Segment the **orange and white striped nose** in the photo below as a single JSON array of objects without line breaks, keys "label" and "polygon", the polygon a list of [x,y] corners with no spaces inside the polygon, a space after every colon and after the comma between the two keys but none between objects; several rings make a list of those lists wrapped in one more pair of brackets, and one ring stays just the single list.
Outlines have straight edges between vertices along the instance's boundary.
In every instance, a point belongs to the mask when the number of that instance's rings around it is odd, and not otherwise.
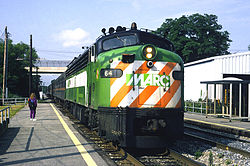
[{"label": "orange and white striped nose", "polygon": [[150,107],[173,108],[177,108],[181,107],[181,80],[175,80],[172,76],[172,71],[180,71],[181,67],[178,63],[168,62],[153,62],[153,67],[151,68],[147,67],[147,61],[136,61],[133,63],[124,63],[120,61],[117,61],[112,64],[111,68],[122,69],[123,73],[122,77],[118,78],[110,78],[110,106],[113,107],[127,107],[125,106],[132,107],[145,108]]}]

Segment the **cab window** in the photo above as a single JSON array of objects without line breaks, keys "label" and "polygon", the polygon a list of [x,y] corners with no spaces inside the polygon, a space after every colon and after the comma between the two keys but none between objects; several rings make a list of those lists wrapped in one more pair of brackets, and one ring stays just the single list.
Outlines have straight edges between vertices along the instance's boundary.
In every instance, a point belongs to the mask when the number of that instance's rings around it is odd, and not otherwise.
[{"label": "cab window", "polygon": [[107,50],[123,47],[127,46],[136,45],[138,43],[137,36],[134,34],[130,35],[122,36],[115,35],[114,38],[106,39],[108,40],[103,41],[103,50]]}]

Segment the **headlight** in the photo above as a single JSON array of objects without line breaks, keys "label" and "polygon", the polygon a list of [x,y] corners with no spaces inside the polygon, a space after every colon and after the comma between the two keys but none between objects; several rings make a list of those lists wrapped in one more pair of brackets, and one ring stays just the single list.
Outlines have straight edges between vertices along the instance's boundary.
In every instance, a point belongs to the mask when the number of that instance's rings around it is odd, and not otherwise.
[{"label": "headlight", "polygon": [[155,50],[154,46],[150,45],[146,45],[143,49],[143,55],[146,60],[153,60],[156,56],[156,48]]}]

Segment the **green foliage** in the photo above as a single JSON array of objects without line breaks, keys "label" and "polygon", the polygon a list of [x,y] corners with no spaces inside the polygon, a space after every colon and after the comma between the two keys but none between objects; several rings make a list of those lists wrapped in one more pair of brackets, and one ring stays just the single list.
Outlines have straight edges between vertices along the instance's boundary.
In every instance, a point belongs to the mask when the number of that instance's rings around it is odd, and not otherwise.
[{"label": "green foliage", "polygon": [[250,51],[250,45],[248,45],[248,51]]},{"label": "green foliage", "polygon": [[196,160],[200,157],[202,156],[202,152],[199,150],[198,149],[195,153],[195,158]]},{"label": "green foliage", "polygon": [[177,54],[179,54],[182,58],[185,63],[213,56],[217,56],[230,53],[226,50],[228,50],[231,40],[229,38],[229,33],[226,31],[221,31],[223,25],[217,24],[217,15],[209,15],[207,14],[201,15],[197,13],[189,16],[183,16],[179,18],[171,19],[166,19],[164,23],[157,30],[157,32],[163,34],[164,34],[167,30],[168,34],[167,38],[172,41],[175,46]]},{"label": "green foliage", "polygon": [[[24,67],[28,67],[29,65],[30,50],[29,45],[26,44],[21,42],[16,44],[13,44],[11,39],[9,39],[8,42],[8,72],[7,77],[8,75],[7,84],[9,94],[14,94],[20,96],[29,96],[28,91],[29,86],[28,85],[29,81],[29,77],[28,72]],[[1,91],[2,93],[3,69],[3,64],[4,46],[4,42],[1,38],[0,43],[0,79]],[[33,48],[32,52],[32,56],[33,64],[35,63],[38,56],[35,49]],[[33,84],[34,82],[33,88],[35,85],[35,80],[40,81],[37,77],[33,77]]]},{"label": "green foliage", "polygon": [[225,162],[227,166],[228,165],[232,163],[232,160],[231,159],[227,159]]},{"label": "green foliage", "polygon": [[209,166],[212,166],[213,164],[213,155],[211,151],[210,150],[209,157]]},{"label": "green foliage", "polygon": [[219,153],[218,156],[218,158],[223,158],[224,156],[224,154],[223,153]]}]

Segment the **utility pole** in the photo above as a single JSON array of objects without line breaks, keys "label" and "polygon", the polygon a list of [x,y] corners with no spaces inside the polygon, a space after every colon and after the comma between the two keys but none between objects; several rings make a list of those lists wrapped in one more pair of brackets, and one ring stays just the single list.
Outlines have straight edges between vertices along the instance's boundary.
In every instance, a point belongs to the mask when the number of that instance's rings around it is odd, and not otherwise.
[{"label": "utility pole", "polygon": [[4,105],[4,100],[5,96],[6,98],[8,97],[7,84],[7,72],[8,56],[8,38],[7,25],[5,28],[5,38],[4,51],[4,55],[3,70],[3,81],[2,96],[2,105]]},{"label": "utility pole", "polygon": [[29,96],[32,92],[32,65],[33,67],[32,62],[32,35],[30,35],[30,67],[29,65],[30,69],[29,72],[30,70],[29,75]]}]

